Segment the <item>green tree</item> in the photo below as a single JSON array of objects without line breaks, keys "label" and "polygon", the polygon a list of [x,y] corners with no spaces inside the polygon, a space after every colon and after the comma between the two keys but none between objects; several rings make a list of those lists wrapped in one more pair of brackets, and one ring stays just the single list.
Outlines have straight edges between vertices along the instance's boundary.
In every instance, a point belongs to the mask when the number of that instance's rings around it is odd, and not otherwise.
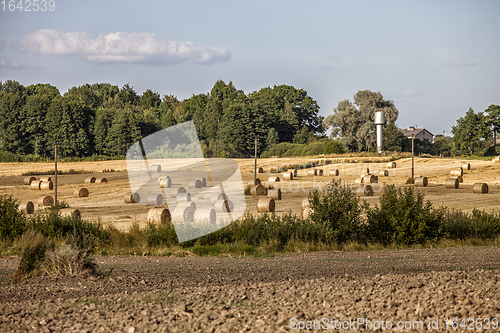
[{"label": "green tree", "polygon": [[394,122],[389,122],[383,130],[383,149],[387,151],[391,151],[400,152],[405,150],[405,148],[408,144],[409,139],[405,137],[401,130],[396,126]]},{"label": "green tree", "polygon": [[485,141],[491,137],[491,131],[487,123],[486,118],[482,112],[476,114],[472,108],[469,108],[464,117],[459,118],[456,125],[451,127],[453,136],[452,141],[452,153],[455,155],[471,155],[479,152],[480,149],[485,145]]},{"label": "green tree", "polygon": [[498,105],[491,104],[485,111],[486,117],[486,122],[491,128],[493,133],[494,139],[494,146],[496,146],[496,144],[497,132],[500,131],[500,106]]},{"label": "green tree", "polygon": [[373,124],[375,112],[384,110],[387,123],[395,123],[399,113],[392,100],[385,100],[380,92],[374,92],[367,90],[357,92],[354,96],[354,104],[347,100],[340,101],[335,109],[333,114],[328,116],[323,123],[326,128],[331,128],[331,138],[340,137],[343,145],[352,151],[367,151],[375,149],[376,141],[375,125]]},{"label": "green tree", "polygon": [[278,143],[278,135],[277,131],[273,128],[269,128],[269,129],[266,141],[266,145],[267,147],[271,147],[276,144]]}]

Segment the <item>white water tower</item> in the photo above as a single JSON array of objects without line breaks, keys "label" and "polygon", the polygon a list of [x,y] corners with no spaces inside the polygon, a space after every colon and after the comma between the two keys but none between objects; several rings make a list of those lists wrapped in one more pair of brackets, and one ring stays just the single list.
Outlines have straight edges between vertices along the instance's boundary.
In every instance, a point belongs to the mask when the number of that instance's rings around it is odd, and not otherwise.
[{"label": "white water tower", "polygon": [[375,112],[375,115],[374,122],[376,126],[376,134],[377,152],[382,154],[383,150],[383,127],[385,124],[385,113],[382,111],[378,111],[380,112]]}]

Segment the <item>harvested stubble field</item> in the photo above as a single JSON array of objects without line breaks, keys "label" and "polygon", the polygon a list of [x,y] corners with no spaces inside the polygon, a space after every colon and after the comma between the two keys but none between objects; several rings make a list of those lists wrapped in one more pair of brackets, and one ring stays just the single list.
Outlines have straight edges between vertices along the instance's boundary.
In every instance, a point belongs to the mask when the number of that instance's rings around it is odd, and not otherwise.
[{"label": "harvested stubble field", "polygon": [[[327,331],[362,331],[364,326],[355,324],[358,318],[366,318],[376,325],[390,322],[392,327],[384,331],[497,331],[494,318],[500,319],[500,246],[409,250],[393,250],[362,252],[330,252],[280,255],[262,258],[249,258],[243,253],[238,257],[213,258],[123,257],[95,257],[101,275],[53,277],[39,277],[15,284],[9,282],[18,264],[18,257],[0,257],[0,332],[21,332],[25,331],[56,332],[265,332],[296,331],[308,324]],[[125,160],[81,163],[60,163],[59,170],[86,170],[92,174],[59,175],[59,199],[80,210],[83,218],[104,222],[126,230],[134,221],[144,225],[148,208],[137,204],[124,204],[123,197],[129,191]],[[434,205],[469,211],[475,208],[499,213],[500,193],[500,165],[487,161],[470,161],[472,169],[466,171],[459,189],[445,189],[444,183],[451,169],[459,167],[465,159],[416,158],[414,174],[427,176],[430,186],[419,189]],[[376,163],[378,158],[346,158],[360,163],[343,163],[340,157],[331,164],[322,166],[325,176],[312,177],[300,172],[297,179],[273,184],[282,189],[283,199],[276,204],[278,214],[290,211],[300,213],[300,202],[310,189],[333,179],[327,172],[330,168],[340,169],[340,179],[352,184],[367,167],[373,172],[385,169],[386,163]],[[23,184],[23,172],[52,170],[53,164],[3,163],[0,167],[0,195],[11,195],[23,201],[36,199],[54,191],[35,191]],[[389,177],[379,177],[381,187],[375,186],[375,196],[362,199],[376,204],[384,183],[392,183],[402,187],[411,173],[411,159],[396,160],[397,169],[389,169]],[[310,162],[315,159],[261,159],[259,165],[270,173],[270,168]],[[244,181],[252,179],[253,160],[238,160]],[[471,187],[477,182],[489,183],[489,194],[474,194]],[[108,184],[84,184],[84,179],[90,175],[107,177]],[[89,198],[73,198],[73,191],[83,185],[91,191]],[[255,213],[257,199],[247,196],[247,211]],[[448,319],[464,320],[464,327],[455,324]],[[260,179],[267,180],[271,173],[258,174]],[[398,329],[397,324],[411,326],[415,329]],[[117,172],[101,173],[112,168]]]}]

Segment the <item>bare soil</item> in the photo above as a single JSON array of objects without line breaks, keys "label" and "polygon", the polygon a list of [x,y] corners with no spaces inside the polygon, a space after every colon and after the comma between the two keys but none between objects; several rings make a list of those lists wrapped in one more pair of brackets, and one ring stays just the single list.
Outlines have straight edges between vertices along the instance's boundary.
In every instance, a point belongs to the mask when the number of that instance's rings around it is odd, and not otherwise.
[{"label": "bare soil", "polygon": [[[373,325],[380,325],[383,319],[387,332],[422,331],[492,332],[500,312],[500,247],[492,246],[413,250],[395,250],[360,252],[328,252],[281,255],[263,258],[233,257],[217,258],[122,257],[95,257],[100,274],[56,277],[41,277],[14,284],[8,283],[17,266],[18,257],[0,257],[0,332],[282,332],[301,331],[298,327],[315,327],[327,331],[363,331],[364,326],[357,320],[370,320]],[[452,329],[452,318],[457,318],[456,329]],[[478,329],[479,325],[485,327],[488,322],[491,329]],[[397,329],[397,325],[409,328],[415,329]],[[463,318],[466,326],[458,326]]]}]

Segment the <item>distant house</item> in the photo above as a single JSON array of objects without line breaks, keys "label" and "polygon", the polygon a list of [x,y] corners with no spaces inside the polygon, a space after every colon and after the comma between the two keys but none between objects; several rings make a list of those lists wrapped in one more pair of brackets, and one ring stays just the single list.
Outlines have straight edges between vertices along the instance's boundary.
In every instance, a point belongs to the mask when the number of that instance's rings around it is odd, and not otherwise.
[{"label": "distant house", "polygon": [[417,139],[423,140],[427,140],[431,143],[432,143],[434,139],[434,135],[424,128],[416,128],[412,126],[409,127],[401,130],[404,136],[411,139],[412,135],[414,135],[416,140]]}]

